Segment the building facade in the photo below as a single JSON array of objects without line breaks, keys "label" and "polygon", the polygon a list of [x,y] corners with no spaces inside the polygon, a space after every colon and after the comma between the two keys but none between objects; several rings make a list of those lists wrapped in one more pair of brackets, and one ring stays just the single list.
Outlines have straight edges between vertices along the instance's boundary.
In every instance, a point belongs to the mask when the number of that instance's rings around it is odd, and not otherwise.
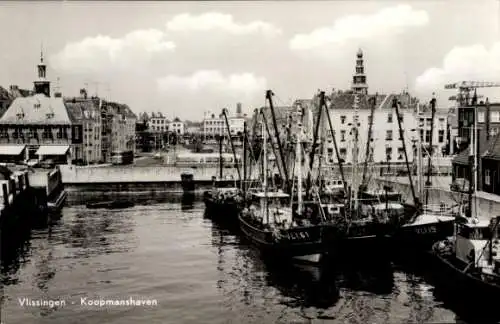
[{"label": "building facade", "polygon": [[[376,163],[397,162],[404,163],[405,159],[402,140],[399,135],[399,127],[395,111],[392,107],[392,99],[398,97],[394,95],[384,96],[377,96],[376,107],[374,111],[369,156],[365,156],[371,112],[368,105],[368,97],[362,95],[358,109],[354,110],[351,104],[354,104],[354,93],[350,92],[333,97],[333,105],[329,107],[329,112],[339,153],[339,157],[348,164],[353,162],[355,145],[353,127],[356,114],[358,118],[357,162],[368,160]],[[407,151],[409,161],[413,161],[413,157],[415,152],[414,148],[418,140],[417,136],[418,122],[413,109],[402,108],[400,112],[403,132],[403,138]],[[332,136],[325,116],[325,121],[322,126],[322,134],[324,131],[325,142],[323,155],[326,163],[338,163]]]},{"label": "building facade", "polygon": [[168,132],[169,130],[169,126],[170,122],[163,114],[159,113],[152,113],[149,119],[148,124],[149,130],[153,132],[161,132],[159,133]]},{"label": "building facade", "polygon": [[185,125],[177,116],[173,121],[169,123],[168,127],[168,131],[169,131],[176,134],[176,135],[183,136],[185,133]]},{"label": "building facade", "polygon": [[102,157],[101,136],[102,125],[101,114],[101,108],[102,100],[99,98],[88,98],[86,89],[80,89],[80,97],[70,98],[65,98],[65,105],[71,120],[74,128],[82,130],[74,134],[75,136],[73,152],[74,158],[78,163],[88,164],[89,163],[98,163],[103,161]]},{"label": "building facade", "polygon": [[130,109],[127,105],[121,104],[114,102],[102,101],[101,106],[101,119],[102,125],[101,130],[102,146],[102,157],[105,162],[111,161],[111,157],[113,154],[131,151],[135,154],[136,148],[136,129],[137,117]]},{"label": "building facade", "polygon": [[57,163],[67,163],[75,158],[75,150],[82,132],[77,126],[73,125],[63,100],[60,95],[51,97],[50,82],[46,78],[46,66],[43,61],[43,54],[38,66],[38,77],[34,82],[34,95],[16,97],[0,119],[0,141],[4,155],[9,155],[9,151],[18,156],[20,151],[24,151],[25,160],[35,160],[52,159]]}]

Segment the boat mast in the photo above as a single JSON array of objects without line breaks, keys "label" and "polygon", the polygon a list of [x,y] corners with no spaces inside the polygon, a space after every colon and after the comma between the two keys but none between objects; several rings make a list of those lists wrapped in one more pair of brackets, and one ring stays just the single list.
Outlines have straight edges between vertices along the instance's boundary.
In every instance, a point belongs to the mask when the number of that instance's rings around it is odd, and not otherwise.
[{"label": "boat mast", "polygon": [[263,177],[264,205],[264,210],[266,218],[266,224],[269,224],[269,217],[267,199],[268,199],[267,194],[267,138],[266,134],[264,120],[262,124],[263,147],[263,156],[262,154],[263,162]]},{"label": "boat mast", "polygon": [[[272,91],[267,89],[266,94],[266,98],[269,102],[273,123],[276,140],[277,140],[278,148],[280,154],[280,158],[285,178],[286,183],[285,184],[285,191],[288,191],[289,185],[289,181],[288,172],[287,168],[280,138],[280,135],[277,124],[272,97],[274,95]],[[277,161],[277,156],[276,159]]]},{"label": "boat mast", "polygon": [[[311,181],[313,167],[314,165],[314,160],[317,149],[319,145],[318,140],[319,131],[321,120],[323,107],[320,102],[318,114],[315,125],[311,150],[309,156],[309,168],[308,172],[307,181],[306,193],[309,199],[310,192],[312,184],[312,179]],[[326,92],[322,91],[320,93],[320,97],[324,97]],[[299,128],[301,127],[300,125]]]},{"label": "boat mast", "polygon": [[428,153],[427,174],[427,179],[425,185],[426,188],[425,193],[425,202],[426,206],[428,204],[429,196],[429,192],[428,187],[430,187],[432,183],[431,182],[431,175],[432,171],[431,169],[432,165],[433,145],[434,122],[435,118],[436,106],[436,98],[433,97],[430,103],[431,107],[431,124],[430,137]]},{"label": "boat mast", "polygon": [[243,181],[241,186],[244,196],[245,198],[246,196],[246,192],[247,172],[247,140],[246,136],[247,132],[247,125],[246,121],[244,121],[243,126],[243,135],[244,139],[243,140]]},{"label": "boat mast", "polygon": [[423,193],[423,180],[422,167],[423,163],[422,158],[422,147],[423,125],[423,121],[420,120],[420,106],[418,103],[417,108],[417,112],[418,124],[417,131],[418,129],[417,136],[417,155],[416,159],[417,167],[417,185],[418,197],[422,197]]},{"label": "boat mast", "polygon": [[228,138],[230,143],[233,154],[234,163],[234,167],[236,168],[238,175],[238,177],[241,184],[242,177],[241,179],[241,174],[239,166],[239,162],[237,159],[237,157],[235,147],[231,136],[231,132],[227,115],[227,108],[224,108],[222,111],[224,117],[227,130],[228,134]]},{"label": "boat mast", "polygon": [[298,130],[296,148],[296,162],[298,167],[297,168],[297,185],[298,203],[297,214],[300,215],[302,214],[302,183],[303,179],[302,178],[302,157],[301,153],[302,149],[302,133],[303,131],[302,126],[302,122],[298,120]]},{"label": "boat mast", "polygon": [[359,98],[356,93],[354,97],[354,102],[353,106],[354,110],[352,126],[353,143],[354,143],[352,154],[352,192],[351,199],[352,203],[351,206],[357,216],[358,210],[358,189],[356,184],[358,175],[358,133],[359,111],[358,112],[359,104]]},{"label": "boat mast", "polygon": [[368,184],[366,183],[367,181],[368,165],[371,155],[371,150],[372,132],[374,115],[376,104],[376,99],[378,95],[376,93],[375,97],[370,98],[370,113],[368,133],[366,146],[365,153],[365,161],[363,167],[363,171],[361,184],[359,188],[360,191],[365,191],[367,188]]},{"label": "boat mast", "polygon": [[222,152],[223,140],[223,136],[221,135],[219,135],[219,171],[219,179],[222,180],[223,176],[223,161]]},{"label": "boat mast", "polygon": [[331,137],[332,137],[332,141],[334,145],[335,152],[340,173],[344,188],[345,193],[349,198],[349,192],[343,169],[343,162],[340,156],[339,150],[336,139],[335,132],[333,128],[329,111],[329,107],[328,107],[324,96],[320,97],[320,106],[324,106],[325,107],[326,119],[327,119]]},{"label": "boat mast", "polygon": [[416,194],[412,178],[411,168],[409,163],[407,150],[406,147],[406,142],[404,139],[404,131],[402,127],[402,120],[399,109],[400,104],[396,98],[394,98],[392,103],[392,107],[395,108],[396,115],[398,123],[399,135],[401,142],[405,159],[405,163],[409,179],[409,181],[412,197],[414,201],[415,207],[420,211],[420,201]]}]

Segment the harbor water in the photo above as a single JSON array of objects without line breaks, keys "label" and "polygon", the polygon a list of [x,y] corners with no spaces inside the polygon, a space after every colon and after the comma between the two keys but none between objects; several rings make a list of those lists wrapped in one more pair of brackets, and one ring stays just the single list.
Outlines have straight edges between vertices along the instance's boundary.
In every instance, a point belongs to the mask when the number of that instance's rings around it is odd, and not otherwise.
[{"label": "harbor water", "polygon": [[[280,265],[262,259],[256,250],[240,239],[238,235],[220,227],[203,217],[204,209],[203,203],[191,197],[180,197],[172,201],[153,200],[138,202],[135,207],[122,210],[88,210],[82,204],[63,208],[61,219],[47,228],[33,229],[27,236],[17,235],[21,242],[2,254],[1,323],[121,323],[381,323],[465,323],[484,322],[477,314],[463,306],[459,306],[434,282],[431,271],[426,271],[424,265],[418,269],[389,260],[377,264],[341,265],[323,267]],[[121,303],[100,305],[100,301],[134,301],[134,305]],[[38,306],[37,301],[54,301],[51,305]]]}]

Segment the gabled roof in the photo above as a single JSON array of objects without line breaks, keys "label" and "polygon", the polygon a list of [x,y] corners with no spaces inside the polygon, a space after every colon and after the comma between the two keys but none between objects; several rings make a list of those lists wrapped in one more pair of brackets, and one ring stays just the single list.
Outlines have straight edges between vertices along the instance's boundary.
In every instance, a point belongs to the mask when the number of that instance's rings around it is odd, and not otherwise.
[{"label": "gabled roof", "polygon": [[72,124],[62,98],[48,97],[39,93],[37,95],[28,97],[20,97],[15,99],[5,113],[0,119],[0,123],[5,124]]},{"label": "gabled roof", "polygon": [[[465,166],[469,165],[470,146],[468,146],[468,147],[455,156],[452,160],[452,164],[457,164]],[[480,136],[479,145],[479,152],[481,157],[487,152],[491,144],[492,140],[491,138],[489,144],[485,137]]]},{"label": "gabled roof", "polygon": [[73,123],[77,123],[83,120],[88,119],[92,119],[100,114],[99,107],[99,99],[85,99],[75,98],[75,100],[71,99],[65,100],[65,105],[67,109],[70,119]]},{"label": "gabled roof", "polygon": [[497,134],[491,139],[489,144],[487,147],[487,149],[482,155],[483,158],[491,159],[495,160],[500,161],[500,134]]},{"label": "gabled roof", "polygon": [[14,99],[10,92],[6,89],[1,86],[0,87],[0,100],[12,100]]}]

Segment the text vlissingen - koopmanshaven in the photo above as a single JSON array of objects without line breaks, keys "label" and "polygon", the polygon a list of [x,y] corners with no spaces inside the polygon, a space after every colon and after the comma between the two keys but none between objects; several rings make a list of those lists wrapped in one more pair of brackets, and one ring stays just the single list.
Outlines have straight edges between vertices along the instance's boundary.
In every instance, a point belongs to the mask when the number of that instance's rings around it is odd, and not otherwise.
[{"label": "text vlissingen - koopmanshaven", "polygon": [[22,298],[18,298],[19,305],[22,307],[50,307],[48,308],[63,307],[67,305],[67,304],[85,306],[98,307],[121,306],[157,306],[159,302],[155,299],[138,299],[130,297],[128,298],[100,298],[80,297],[79,301],[71,301],[67,303],[67,301],[63,299],[38,299]]}]

